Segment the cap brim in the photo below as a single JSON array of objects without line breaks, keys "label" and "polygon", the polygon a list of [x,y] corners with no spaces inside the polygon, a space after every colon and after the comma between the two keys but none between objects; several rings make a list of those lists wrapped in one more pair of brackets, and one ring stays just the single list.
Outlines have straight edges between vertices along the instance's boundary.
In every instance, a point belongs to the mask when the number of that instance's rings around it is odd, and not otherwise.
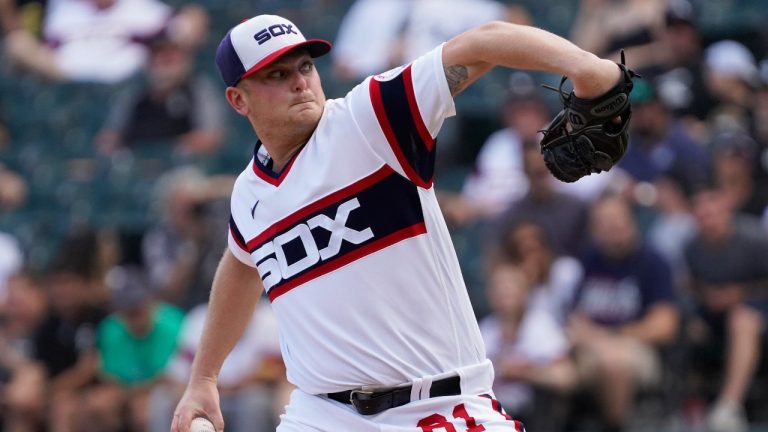
[{"label": "cap brim", "polygon": [[326,40],[318,39],[311,39],[302,42],[284,47],[272,53],[264,58],[244,73],[241,77],[241,79],[251,75],[269,65],[283,55],[293,50],[300,48],[306,48],[310,56],[314,58],[322,56],[326,54],[331,50],[332,44]]}]

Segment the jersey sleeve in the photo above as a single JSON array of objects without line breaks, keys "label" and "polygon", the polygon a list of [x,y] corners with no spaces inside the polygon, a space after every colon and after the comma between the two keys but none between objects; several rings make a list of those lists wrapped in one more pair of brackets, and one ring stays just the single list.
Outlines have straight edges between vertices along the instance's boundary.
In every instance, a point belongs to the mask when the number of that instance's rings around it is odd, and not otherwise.
[{"label": "jersey sleeve", "polygon": [[360,121],[363,128],[370,128],[369,142],[375,152],[392,166],[420,187],[431,188],[434,172],[436,145],[436,137],[445,119],[455,114],[455,107],[443,69],[442,58],[442,44],[411,63],[370,78],[365,82],[363,87],[367,87],[372,115],[367,119]]},{"label": "jersey sleeve", "polygon": [[230,214],[228,240],[228,248],[237,259],[250,267],[256,267],[254,263],[250,259],[250,253],[248,252],[247,245],[242,234],[238,228],[234,219]]},{"label": "jersey sleeve", "polygon": [[241,196],[241,190],[243,186],[242,174],[236,182],[232,192],[230,216],[228,227],[228,247],[231,253],[241,262],[251,267],[256,268],[255,264],[251,259],[250,251],[247,244],[247,241],[243,234],[238,223],[238,219],[237,215],[248,214],[247,205]]}]

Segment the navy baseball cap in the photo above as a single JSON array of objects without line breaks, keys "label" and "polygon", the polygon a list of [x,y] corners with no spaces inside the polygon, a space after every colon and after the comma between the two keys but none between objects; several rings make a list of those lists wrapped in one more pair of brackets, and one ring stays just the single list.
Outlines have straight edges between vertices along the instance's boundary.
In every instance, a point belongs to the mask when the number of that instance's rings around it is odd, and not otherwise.
[{"label": "navy baseball cap", "polygon": [[331,48],[331,43],[321,39],[313,39],[307,40],[295,25],[290,21],[282,17],[274,15],[260,15],[244,21],[231,29],[224,37],[220,43],[216,53],[216,63],[224,83],[228,86],[234,86],[239,80],[252,74],[268,65],[284,54],[296,48],[302,47],[306,49],[312,57],[319,57],[329,52]]}]

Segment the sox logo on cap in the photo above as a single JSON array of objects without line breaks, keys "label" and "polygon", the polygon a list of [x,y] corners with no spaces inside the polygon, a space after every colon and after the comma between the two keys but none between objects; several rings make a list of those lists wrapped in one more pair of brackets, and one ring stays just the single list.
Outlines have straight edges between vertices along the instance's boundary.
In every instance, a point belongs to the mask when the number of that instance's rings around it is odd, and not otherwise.
[{"label": "sox logo on cap", "polygon": [[259,45],[261,45],[272,37],[276,37],[287,34],[296,34],[298,33],[294,30],[294,26],[289,24],[275,24],[258,32],[254,37],[257,41]]},{"label": "sox logo on cap", "polygon": [[231,29],[224,37],[220,43],[216,54],[216,63],[223,81],[228,86],[234,86],[243,78],[248,76],[268,65],[284,54],[296,48],[302,47],[306,49],[312,57],[319,57],[330,51],[331,47],[330,42],[319,39],[306,39],[298,28],[290,21],[282,17],[271,15],[260,15],[244,21]]}]

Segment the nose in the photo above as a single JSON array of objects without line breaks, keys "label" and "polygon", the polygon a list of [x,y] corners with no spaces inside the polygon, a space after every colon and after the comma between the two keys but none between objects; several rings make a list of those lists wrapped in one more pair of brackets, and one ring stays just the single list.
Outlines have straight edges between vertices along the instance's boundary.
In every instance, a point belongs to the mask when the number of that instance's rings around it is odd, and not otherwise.
[{"label": "nose", "polygon": [[295,78],[293,84],[294,91],[298,92],[302,92],[308,88],[308,84],[307,77],[300,73],[296,73],[298,74],[295,74]]}]

